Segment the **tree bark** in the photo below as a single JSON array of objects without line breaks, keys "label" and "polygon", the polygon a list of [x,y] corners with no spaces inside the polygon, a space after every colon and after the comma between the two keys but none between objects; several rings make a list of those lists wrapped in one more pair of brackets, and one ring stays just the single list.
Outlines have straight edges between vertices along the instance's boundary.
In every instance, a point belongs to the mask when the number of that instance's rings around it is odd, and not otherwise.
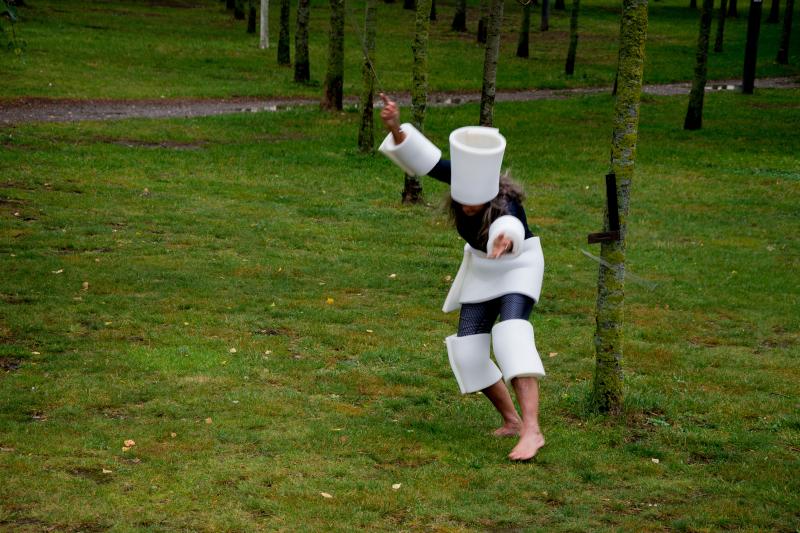
[{"label": "tree bark", "polygon": [[436,0],[432,0],[431,3],[431,7],[429,16],[429,20],[432,22],[437,20],[437,15]]},{"label": "tree bark", "polygon": [[[424,123],[427,104],[428,88],[428,47],[430,20],[430,13],[432,0],[417,0],[415,22],[415,34],[412,46],[413,55],[411,100],[413,110],[412,123],[419,131],[424,131]],[[403,203],[419,203],[422,199],[422,185],[417,177],[406,175],[402,197]]]},{"label": "tree bark", "polygon": [[697,9],[697,0],[690,0],[690,3],[689,8],[692,9]]},{"label": "tree bark", "polygon": [[280,0],[280,18],[279,39],[277,49],[277,61],[280,66],[288,66],[291,64],[290,49],[290,0]]},{"label": "tree bark", "polygon": [[761,22],[762,6],[762,0],[751,0],[749,10],[748,16],[747,37],[745,47],[745,58],[744,62],[742,92],[744,94],[753,94],[756,69],[758,44]]},{"label": "tree bark", "polygon": [[269,27],[268,20],[269,0],[260,0],[260,42],[259,46],[261,49],[265,49],[269,47]]},{"label": "tree bark", "polygon": [[489,16],[487,40],[485,52],[479,123],[482,126],[493,126],[493,110],[496,92],[496,79],[504,5],[504,0],[492,0]]},{"label": "tree bark", "polygon": [[778,23],[780,20],[780,0],[772,0],[771,3],[770,12],[766,21],[768,23]]},{"label": "tree bark", "polygon": [[729,18],[738,18],[737,0],[729,0],[729,2],[726,16]]},{"label": "tree bark", "polygon": [[365,16],[364,29],[365,41],[364,60],[362,65],[363,89],[361,97],[361,123],[359,131],[358,143],[360,152],[365,153],[372,153],[374,149],[374,125],[373,106],[375,81],[373,67],[376,33],[376,21],[377,15],[376,0],[365,0]]},{"label": "tree bark", "polygon": [[308,39],[310,10],[309,5],[309,0],[298,0],[296,20],[295,49],[294,81],[300,83],[307,83],[310,79],[310,72],[309,49]]},{"label": "tree bark", "polygon": [[331,11],[330,24],[329,52],[328,63],[324,87],[324,97],[321,103],[321,107],[326,110],[343,110],[343,84],[344,62],[344,40],[345,0],[330,0]]},{"label": "tree bark", "polygon": [[245,18],[244,0],[235,0],[234,7],[234,20],[244,20]]},{"label": "tree bark", "polygon": [[235,4],[236,0],[226,0],[226,9],[232,11],[235,9]]},{"label": "tree bark", "polygon": [[255,0],[249,0],[247,30],[245,31],[249,34],[254,34],[256,30],[256,14]]},{"label": "tree bark", "polygon": [[[602,262],[599,268],[595,335],[596,365],[593,388],[593,398],[595,406],[599,411],[614,414],[621,414],[623,397],[622,359],[623,351],[622,342],[624,303],[625,261],[627,222],[638,134],[639,109],[648,13],[646,0],[623,0],[620,34],[620,48],[618,72],[618,89],[614,107],[614,124],[612,136],[611,170],[616,176],[620,226],[620,240],[601,243]],[[609,218],[606,210],[604,226],[608,232]]]},{"label": "tree bark", "polygon": [[529,52],[530,31],[531,9],[531,2],[528,2],[522,5],[522,17],[516,52],[516,56],[522,58],[529,58]]},{"label": "tree bark", "polygon": [[467,32],[466,21],[467,5],[466,0],[457,0],[456,5],[456,9],[454,17],[451,26],[451,30],[459,32]]},{"label": "tree bark", "polygon": [[716,53],[721,53],[723,50],[724,33],[726,13],[727,7],[727,0],[721,0],[720,8],[718,15],[718,22],[715,40],[714,51]]},{"label": "tree bark", "polygon": [[702,117],[705,89],[707,78],[707,66],[710,30],[713,11],[713,0],[703,0],[696,54],[696,63],[694,71],[694,78],[684,125],[684,130],[696,130],[702,128]]},{"label": "tree bark", "polygon": [[549,18],[550,4],[550,0],[542,0],[541,10],[541,14],[540,31],[544,32],[549,30]]},{"label": "tree bark", "polygon": [[792,15],[794,3],[794,0],[786,0],[786,4],[784,16],[784,21],[776,60],[780,64],[787,65],[789,62],[789,48],[792,24]]},{"label": "tree bark", "polygon": [[566,10],[565,1],[563,0],[555,0],[554,7],[555,10],[564,11]]},{"label": "tree bark", "polygon": [[404,0],[403,8],[409,10],[415,10],[415,0]]},{"label": "tree bark", "polygon": [[574,74],[574,70],[578,40],[578,21],[580,5],[580,0],[573,0],[570,22],[570,42],[565,67],[565,71],[566,75],[571,76]]}]

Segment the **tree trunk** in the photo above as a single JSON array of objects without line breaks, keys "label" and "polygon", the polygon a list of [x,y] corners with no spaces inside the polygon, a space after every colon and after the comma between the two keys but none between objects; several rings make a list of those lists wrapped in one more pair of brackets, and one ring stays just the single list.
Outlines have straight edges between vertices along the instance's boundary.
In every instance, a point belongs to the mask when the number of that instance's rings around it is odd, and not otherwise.
[{"label": "tree trunk", "polygon": [[732,18],[738,18],[737,1],[738,0],[729,0],[729,2],[727,12],[727,17]]},{"label": "tree trunk", "polygon": [[[430,13],[432,0],[417,0],[415,22],[415,34],[412,46],[413,55],[411,100],[413,109],[412,123],[419,131],[424,131],[424,122],[427,104],[428,86],[428,65],[427,61],[430,20]],[[402,197],[403,203],[419,203],[422,199],[422,185],[417,177],[406,175]]]},{"label": "tree trunk", "polygon": [[727,5],[727,0],[721,0],[721,3],[718,16],[718,24],[716,34],[714,49],[714,53],[721,53],[723,50],[724,30],[725,26],[725,21]]},{"label": "tree trunk", "polygon": [[[619,78],[617,95],[614,106],[614,124],[612,136],[611,171],[617,176],[617,195],[619,208],[620,240],[601,243],[602,262],[599,268],[595,334],[596,364],[593,388],[593,398],[596,408],[602,412],[617,414],[621,413],[623,396],[622,381],[622,335],[623,327],[626,235],[630,196],[638,135],[639,106],[641,93],[645,43],[647,30],[647,0],[623,0],[620,34],[620,47],[618,71]],[[606,211],[604,227],[608,231],[609,217]]]},{"label": "tree trunk", "polygon": [[415,10],[415,0],[404,0],[403,8],[409,10]]},{"label": "tree trunk", "polygon": [[235,0],[234,7],[234,20],[244,20],[245,18],[244,0]]},{"label": "tree trunk", "polygon": [[702,115],[707,74],[707,66],[710,30],[713,11],[713,0],[703,0],[697,46],[693,85],[690,93],[689,102],[684,124],[684,130],[696,130],[702,128]]},{"label": "tree trunk", "polygon": [[279,65],[286,66],[291,65],[290,50],[290,0],[280,0],[280,18],[279,39],[277,49],[277,61]]},{"label": "tree trunk", "polygon": [[544,32],[549,30],[549,22],[550,0],[542,0],[541,18],[540,27],[540,31]]},{"label": "tree trunk", "polygon": [[762,0],[751,0],[748,16],[747,38],[745,48],[745,58],[744,62],[742,92],[744,94],[753,94],[754,90],[754,83],[756,71],[757,55],[758,43],[761,23],[762,7]]},{"label": "tree trunk", "polygon": [[487,26],[488,22],[487,11],[488,10],[487,5],[490,0],[480,0],[479,7],[479,18],[477,32],[477,43],[486,43],[487,39]]},{"label": "tree trunk", "polygon": [[331,11],[330,24],[329,51],[328,63],[324,87],[324,97],[320,107],[326,110],[342,110],[343,98],[344,47],[345,0],[330,0]]},{"label": "tree trunk", "polygon": [[566,10],[565,4],[565,0],[555,0],[554,7],[555,10],[564,11]]},{"label": "tree trunk", "polygon": [[565,71],[566,75],[571,76],[574,74],[574,69],[578,40],[578,20],[580,5],[580,0],[573,0],[570,22],[570,42],[565,67]]},{"label": "tree trunk", "polygon": [[235,1],[237,0],[226,0],[226,9],[231,11],[235,9]]},{"label": "tree trunk", "polygon": [[768,23],[778,23],[780,20],[780,0],[772,0],[771,3],[770,12],[766,21]]},{"label": "tree trunk", "polygon": [[466,17],[467,7],[466,0],[457,0],[456,5],[456,9],[454,17],[451,26],[451,30],[459,32],[467,32],[466,21]]},{"label": "tree trunk", "polygon": [[365,55],[362,67],[362,75],[364,84],[361,99],[361,123],[359,131],[358,143],[360,152],[365,153],[372,153],[374,149],[374,126],[373,105],[375,80],[373,71],[374,67],[373,63],[376,35],[376,21],[377,15],[376,0],[365,0],[365,19],[364,26],[365,32],[364,51]]},{"label": "tree trunk", "polygon": [[249,34],[254,34],[256,30],[256,13],[255,0],[249,0],[247,30],[245,31]]},{"label": "tree trunk", "polygon": [[431,7],[429,16],[429,20],[432,22],[437,20],[436,1],[437,0],[432,0],[431,3]]},{"label": "tree trunk", "polygon": [[789,62],[789,48],[792,23],[792,13],[794,4],[794,0],[786,0],[786,4],[784,16],[784,21],[776,60],[780,64],[787,65]]},{"label": "tree trunk", "polygon": [[523,4],[522,9],[523,14],[521,24],[516,53],[516,56],[522,58],[529,58],[529,52],[530,31],[531,9],[531,2]]},{"label": "tree trunk", "polygon": [[269,47],[269,27],[268,20],[269,0],[261,0],[260,5],[260,43],[259,45],[260,49],[265,49]]},{"label": "tree trunk", "polygon": [[310,79],[309,44],[308,40],[310,8],[309,7],[309,0],[298,0],[296,20],[295,49],[294,81],[300,83],[308,83]]},{"label": "tree trunk", "polygon": [[690,0],[690,3],[689,8],[692,9],[697,9],[697,0]]},{"label": "tree trunk", "polygon": [[503,14],[504,0],[492,0],[488,24],[488,30],[484,64],[479,125],[492,127],[493,123],[493,109],[496,91],[496,79]]}]

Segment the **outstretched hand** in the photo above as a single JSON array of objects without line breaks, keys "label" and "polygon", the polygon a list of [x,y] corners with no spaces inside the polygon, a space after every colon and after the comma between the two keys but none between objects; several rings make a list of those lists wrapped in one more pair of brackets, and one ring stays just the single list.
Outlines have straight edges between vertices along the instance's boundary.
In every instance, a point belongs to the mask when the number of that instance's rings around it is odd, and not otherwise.
[{"label": "outstretched hand", "polygon": [[494,259],[502,256],[511,251],[513,246],[513,241],[505,236],[505,234],[501,233],[495,239],[493,243],[493,249],[488,253],[488,258]]},{"label": "outstretched hand", "polygon": [[380,97],[384,104],[384,106],[380,114],[382,120],[387,130],[390,131],[396,144],[402,143],[405,139],[405,135],[400,128],[399,114],[399,110],[396,103],[389,98],[384,93],[380,93]]}]

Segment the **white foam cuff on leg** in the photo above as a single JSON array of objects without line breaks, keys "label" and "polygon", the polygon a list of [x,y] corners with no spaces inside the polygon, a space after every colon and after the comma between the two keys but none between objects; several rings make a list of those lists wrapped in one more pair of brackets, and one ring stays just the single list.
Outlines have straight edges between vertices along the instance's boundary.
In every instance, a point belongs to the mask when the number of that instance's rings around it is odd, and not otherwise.
[{"label": "white foam cuff on leg", "polygon": [[500,322],[492,328],[492,339],[495,358],[499,365],[505,380],[509,382],[516,377],[544,377],[545,373],[541,359],[536,348],[532,324],[528,320],[514,319]]},{"label": "white foam cuff on leg", "polygon": [[462,394],[480,391],[496,383],[503,377],[500,371],[490,357],[490,347],[491,339],[489,334],[479,334],[461,337],[453,335],[446,338],[446,342],[450,364],[459,386]]},{"label": "white foam cuff on leg", "polygon": [[393,134],[389,133],[380,146],[379,150],[408,174],[414,176],[422,176],[428,174],[441,158],[441,150],[429,140],[410,123],[403,123],[400,130],[405,134],[405,139],[399,145],[394,142]]}]

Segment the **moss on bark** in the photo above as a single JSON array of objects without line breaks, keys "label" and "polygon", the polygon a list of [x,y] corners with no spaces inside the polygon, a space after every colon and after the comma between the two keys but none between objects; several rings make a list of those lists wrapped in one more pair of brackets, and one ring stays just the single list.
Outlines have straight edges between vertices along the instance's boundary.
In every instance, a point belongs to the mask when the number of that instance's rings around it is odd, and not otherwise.
[{"label": "moss on bark", "polygon": [[377,9],[374,0],[365,0],[365,41],[364,60],[362,66],[363,88],[361,98],[361,122],[358,141],[359,150],[364,153],[370,153],[374,151],[374,131],[373,108],[375,78],[372,64],[375,46]]},{"label": "moss on bark", "polygon": [[570,42],[565,67],[565,73],[570,76],[573,75],[578,41],[578,21],[580,6],[580,0],[573,0],[570,22]]},{"label": "moss on bark", "polygon": [[308,36],[309,17],[310,13],[309,4],[309,0],[298,0],[296,24],[295,45],[294,82],[307,83],[310,79],[310,64],[309,59]]},{"label": "moss on bark", "polygon": [[479,124],[483,126],[493,126],[493,109],[496,92],[496,79],[503,14],[503,0],[492,0],[490,9],[487,39],[485,53]]},{"label": "moss on bark", "polygon": [[344,0],[330,0],[331,12],[330,24],[329,57],[325,83],[324,95],[321,107],[328,110],[342,110],[344,58]]},{"label": "moss on bark", "polygon": [[713,11],[713,0],[703,0],[700,19],[700,25],[697,45],[693,84],[691,89],[688,107],[683,129],[692,130],[700,129],[702,125],[702,117],[705,88],[707,77],[707,63],[711,22]]}]

